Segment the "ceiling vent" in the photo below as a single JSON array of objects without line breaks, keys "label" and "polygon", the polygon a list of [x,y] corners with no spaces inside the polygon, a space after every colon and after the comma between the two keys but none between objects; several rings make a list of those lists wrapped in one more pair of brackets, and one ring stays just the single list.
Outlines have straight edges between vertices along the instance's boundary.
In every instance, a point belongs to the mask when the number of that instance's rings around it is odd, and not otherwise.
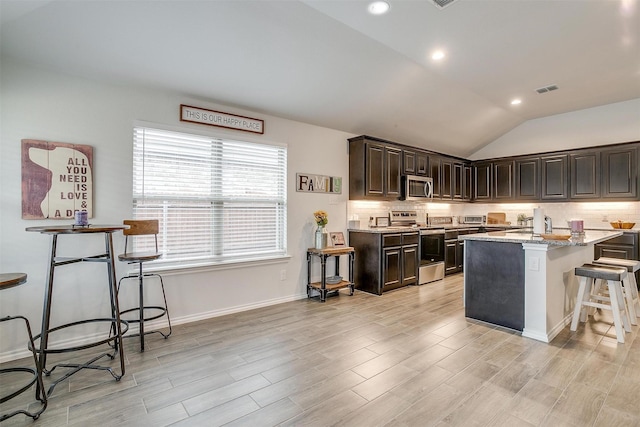
[{"label": "ceiling vent", "polygon": [[432,1],[439,9],[443,9],[453,3],[456,0],[432,0]]},{"label": "ceiling vent", "polygon": [[542,94],[548,92],[553,91],[558,89],[558,86],[554,84],[555,85],[551,85],[544,87],[543,87],[536,89],[536,92],[540,94]]}]

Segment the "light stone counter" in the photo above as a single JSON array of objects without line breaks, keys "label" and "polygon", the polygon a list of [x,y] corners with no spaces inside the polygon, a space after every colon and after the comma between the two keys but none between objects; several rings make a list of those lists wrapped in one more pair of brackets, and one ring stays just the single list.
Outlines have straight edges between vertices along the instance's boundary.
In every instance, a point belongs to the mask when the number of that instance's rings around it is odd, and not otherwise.
[{"label": "light stone counter", "polygon": [[[553,240],[555,239],[546,240],[542,237],[533,235],[531,231],[523,231],[518,230],[514,231],[500,231],[459,236],[458,240],[477,240],[497,242],[526,243],[539,244],[553,246],[586,246],[591,245],[622,235],[622,230],[612,230],[608,231],[600,230],[586,230],[584,236],[578,237],[572,237],[567,240]],[[569,229],[553,229],[554,235],[570,235]]]}]

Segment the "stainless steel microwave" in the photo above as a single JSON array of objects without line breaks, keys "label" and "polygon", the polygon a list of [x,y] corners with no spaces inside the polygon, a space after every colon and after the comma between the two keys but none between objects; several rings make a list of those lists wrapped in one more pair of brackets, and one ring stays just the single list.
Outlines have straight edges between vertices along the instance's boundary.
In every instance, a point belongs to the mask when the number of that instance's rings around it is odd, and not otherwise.
[{"label": "stainless steel microwave", "polygon": [[433,198],[433,178],[411,175],[402,176],[402,192],[403,190],[402,198],[405,200],[427,200]]}]

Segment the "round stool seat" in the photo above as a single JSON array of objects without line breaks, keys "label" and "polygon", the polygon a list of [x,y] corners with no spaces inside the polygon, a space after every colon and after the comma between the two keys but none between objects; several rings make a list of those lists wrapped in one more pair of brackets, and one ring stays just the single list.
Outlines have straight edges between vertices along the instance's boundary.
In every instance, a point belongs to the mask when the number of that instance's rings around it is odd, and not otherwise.
[{"label": "round stool seat", "polygon": [[7,289],[16,286],[20,285],[26,282],[27,278],[27,274],[23,273],[2,273],[0,276],[0,289]]},{"label": "round stool seat", "polygon": [[633,273],[640,270],[640,261],[624,259],[613,258],[607,257],[602,257],[592,263],[598,265],[603,265],[621,267],[626,268],[628,272]]},{"label": "round stool seat", "polygon": [[585,264],[580,267],[575,267],[575,275],[578,276],[587,277],[597,279],[616,281],[621,281],[627,274],[627,268],[609,267],[601,265]]}]

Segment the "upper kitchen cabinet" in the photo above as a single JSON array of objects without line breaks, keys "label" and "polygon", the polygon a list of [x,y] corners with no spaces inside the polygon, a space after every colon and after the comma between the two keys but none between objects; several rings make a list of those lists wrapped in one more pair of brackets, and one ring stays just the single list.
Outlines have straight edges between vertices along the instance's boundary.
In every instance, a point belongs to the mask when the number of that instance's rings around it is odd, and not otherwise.
[{"label": "upper kitchen cabinet", "polygon": [[580,150],[569,154],[570,170],[570,195],[571,199],[595,199],[600,198],[601,194],[600,185],[600,153],[598,150],[588,151]]},{"label": "upper kitchen cabinet", "polygon": [[416,168],[415,175],[422,176],[429,176],[429,157],[427,153],[418,151],[416,153]]},{"label": "upper kitchen cabinet", "polygon": [[541,177],[542,187],[541,200],[564,200],[568,199],[568,192],[569,188],[568,183],[568,154],[559,155],[545,156],[541,157]]},{"label": "upper kitchen cabinet", "polygon": [[631,146],[623,146],[611,149],[604,149],[601,153],[602,171],[602,197],[609,199],[638,199],[638,165],[637,158],[638,145]]},{"label": "upper kitchen cabinet", "polygon": [[427,153],[419,150],[412,150],[402,149],[403,167],[403,173],[406,175],[429,176],[429,157]]},{"label": "upper kitchen cabinet", "polygon": [[513,200],[514,196],[514,172],[515,164],[513,160],[508,160],[506,161],[497,161],[493,163],[493,175],[494,179],[493,181],[494,185],[493,190],[493,199],[502,201]]},{"label": "upper kitchen cabinet", "polygon": [[401,195],[401,185],[400,180],[402,168],[402,149],[388,145],[382,142],[363,137],[349,139],[349,197],[353,200],[369,199],[374,200],[398,200]]},{"label": "upper kitchen cabinet", "polygon": [[402,150],[403,166],[403,173],[407,175],[416,175],[416,152],[409,150]]},{"label": "upper kitchen cabinet", "polygon": [[442,175],[441,158],[434,156],[430,156],[429,161],[429,167],[430,171],[429,175],[433,181],[433,191],[432,191],[434,199],[440,199],[442,194],[441,188],[442,186]]},{"label": "upper kitchen cabinet", "polygon": [[473,167],[469,164],[463,164],[463,182],[462,197],[464,201],[471,201],[473,196]]},{"label": "upper kitchen cabinet", "polygon": [[520,158],[515,160],[515,197],[517,201],[534,200],[540,200],[540,157],[532,157],[530,158]]},{"label": "upper kitchen cabinet", "polygon": [[491,199],[492,177],[492,163],[490,162],[485,163],[481,162],[474,165],[474,185],[473,200],[478,201],[488,201]]},{"label": "upper kitchen cabinet", "polygon": [[441,174],[440,193],[441,199],[449,200],[453,199],[455,180],[454,173],[454,163],[452,159],[444,158],[440,159]]}]

